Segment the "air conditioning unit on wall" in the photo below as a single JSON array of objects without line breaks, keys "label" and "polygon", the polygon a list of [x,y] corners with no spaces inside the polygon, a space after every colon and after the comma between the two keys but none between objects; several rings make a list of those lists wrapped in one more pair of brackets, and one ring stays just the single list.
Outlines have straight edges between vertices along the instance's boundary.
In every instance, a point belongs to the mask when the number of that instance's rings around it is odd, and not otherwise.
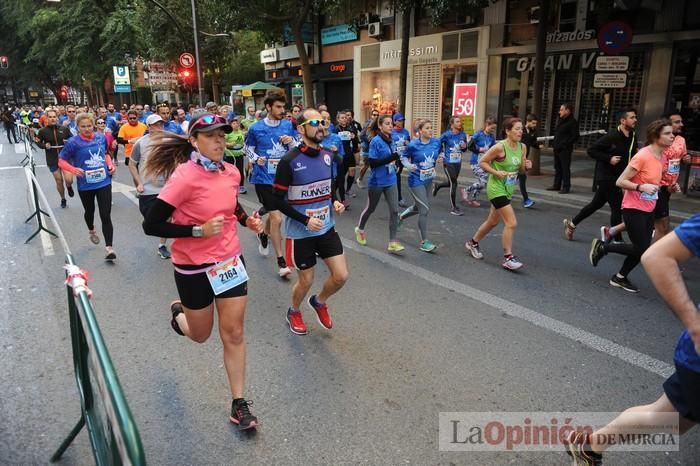
[{"label": "air conditioning unit on wall", "polygon": [[382,34],[382,27],[381,22],[372,22],[374,23],[369,23],[368,28],[368,36],[371,37],[380,37]]}]

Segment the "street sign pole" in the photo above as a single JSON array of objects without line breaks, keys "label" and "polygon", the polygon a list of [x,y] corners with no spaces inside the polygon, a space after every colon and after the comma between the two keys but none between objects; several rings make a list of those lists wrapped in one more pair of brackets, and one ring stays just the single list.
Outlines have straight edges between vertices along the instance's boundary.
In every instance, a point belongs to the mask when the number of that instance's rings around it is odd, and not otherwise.
[{"label": "street sign pole", "polygon": [[194,36],[195,54],[197,75],[198,85],[198,90],[199,104],[201,108],[204,105],[203,100],[202,76],[199,48],[198,39],[198,35],[196,9],[195,0],[191,0],[192,13],[193,29]]}]

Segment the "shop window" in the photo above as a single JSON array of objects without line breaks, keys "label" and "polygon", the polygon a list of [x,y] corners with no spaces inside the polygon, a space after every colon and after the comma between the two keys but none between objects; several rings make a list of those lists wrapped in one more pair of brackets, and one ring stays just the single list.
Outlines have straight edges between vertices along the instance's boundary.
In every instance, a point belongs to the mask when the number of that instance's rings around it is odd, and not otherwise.
[{"label": "shop window", "polygon": [[380,66],[380,44],[374,44],[373,45],[365,46],[361,48],[361,69],[370,68],[376,68]]},{"label": "shop window", "polygon": [[362,116],[365,120],[369,119],[373,110],[377,110],[383,114],[390,114],[397,111],[399,102],[399,70],[391,70],[393,71],[369,72],[363,72],[361,80],[361,101],[363,114]]},{"label": "shop window", "polygon": [[460,47],[459,54],[460,58],[468,58],[477,57],[478,53],[478,42],[479,36],[478,32],[466,32],[460,34]]},{"label": "shop window", "polygon": [[459,56],[459,42],[460,34],[451,34],[443,36],[443,47],[442,60],[448,60],[457,59]]},{"label": "shop window", "polygon": [[[445,131],[449,126],[449,120],[453,113],[454,85],[462,83],[477,83],[477,65],[452,65],[450,66],[444,66],[442,70],[443,82],[443,105],[441,117],[441,131]],[[478,128],[481,122],[473,122],[473,126],[467,123],[463,129],[472,135],[473,131],[472,126]],[[434,126],[437,131],[437,123]]]},{"label": "shop window", "polygon": [[562,0],[560,4],[559,13],[559,32],[571,32],[576,29],[577,9],[577,0]]}]

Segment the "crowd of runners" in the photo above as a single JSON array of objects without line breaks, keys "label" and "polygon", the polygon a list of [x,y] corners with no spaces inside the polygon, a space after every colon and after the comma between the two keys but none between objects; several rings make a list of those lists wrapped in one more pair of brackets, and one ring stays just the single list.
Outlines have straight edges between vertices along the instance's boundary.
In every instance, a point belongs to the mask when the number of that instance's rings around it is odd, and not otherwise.
[{"label": "crowd of runners", "polygon": [[[269,256],[271,243],[279,276],[286,280],[297,270],[286,318],[291,332],[300,336],[309,333],[301,308],[306,304],[324,329],[334,327],[327,302],[347,283],[349,272],[334,217],[348,211],[360,188],[368,193],[354,230],[356,242],[364,247],[371,241],[365,229],[383,196],[388,209],[387,252],[400,255],[406,249],[397,236],[402,224],[417,215],[417,247],[426,254],[437,251],[427,232],[432,198],[447,187],[451,215],[464,216],[462,206],[477,207],[483,190],[491,207],[485,220],[466,240],[466,252],[475,259],[484,259],[479,243],[502,221],[503,268],[516,272],[524,265],[513,253],[517,223],[513,202],[514,189],[520,188],[524,209],[536,204],[528,195],[526,184],[530,150],[541,145],[536,135],[537,117],[509,118],[501,123],[502,137],[496,138],[497,121],[489,117],[472,137],[465,133],[460,117],[451,118],[446,132],[435,135],[433,121],[422,119],[407,128],[403,114],[384,115],[374,112],[364,126],[356,121],[351,111],[339,111],[333,121],[325,104],[316,109],[294,106],[288,111],[284,94],[268,94],[263,109],[247,108],[244,117],[237,116],[230,107],[210,103],[201,108],[137,105],[118,111],[112,106],[93,108],[69,106],[28,109],[16,115],[9,109],[2,113],[9,139],[17,120],[34,129],[36,141],[46,151],[46,163],[55,180],[62,208],[78,192],[90,241],[98,245],[102,240],[93,222],[97,206],[107,261],[116,261],[113,240],[111,180],[121,158],[128,168],[139,203],[145,234],[160,238],[155,248],[162,259],[172,259],[178,298],[170,304],[172,331],[196,342],[205,342],[211,334],[216,308],[232,399],[230,421],[247,430],[259,425],[244,394],[246,361],[244,324],[249,276],[240,244],[238,224],[257,234],[259,255]],[[642,261],[658,289],[687,327],[676,352],[677,371],[664,385],[664,395],[646,410],[680,412],[685,430],[700,418],[697,395],[700,391],[700,320],[681,278],[654,272],[656,259],[672,272],[677,262],[700,252],[700,217],[694,217],[671,233],[668,202],[677,191],[681,163],[689,163],[680,114],[672,112],[649,124],[642,138],[638,135],[635,109],[622,109],[617,127],[587,148],[596,163],[596,189],[593,199],[574,218],[564,220],[564,238],[572,240],[579,224],[607,203],[611,209],[610,224],[601,226],[601,237],[593,239],[588,256],[593,267],[610,253],[626,256],[619,272],[610,278],[609,284],[630,292],[639,292],[627,276]],[[566,448],[582,464],[599,464],[604,445],[597,444],[595,436],[571,435]],[[570,106],[561,106],[563,142],[555,137],[555,154],[568,150],[579,133],[570,118]],[[253,185],[261,208],[248,214],[237,199],[247,192],[246,181]],[[309,295],[314,282],[314,268],[320,258],[330,273],[318,291]],[[563,157],[553,188],[565,194],[571,190]],[[459,189],[459,172],[467,158],[475,180]],[[632,414],[625,422],[643,422]],[[445,176],[436,179],[439,165]]]}]

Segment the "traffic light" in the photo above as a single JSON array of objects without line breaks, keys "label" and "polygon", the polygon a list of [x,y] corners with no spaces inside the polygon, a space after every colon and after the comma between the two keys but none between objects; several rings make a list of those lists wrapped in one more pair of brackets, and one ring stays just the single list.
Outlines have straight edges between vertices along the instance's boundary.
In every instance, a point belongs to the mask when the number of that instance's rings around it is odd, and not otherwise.
[{"label": "traffic light", "polygon": [[7,69],[9,65],[9,61],[7,56],[0,56],[0,68],[5,69]]}]

